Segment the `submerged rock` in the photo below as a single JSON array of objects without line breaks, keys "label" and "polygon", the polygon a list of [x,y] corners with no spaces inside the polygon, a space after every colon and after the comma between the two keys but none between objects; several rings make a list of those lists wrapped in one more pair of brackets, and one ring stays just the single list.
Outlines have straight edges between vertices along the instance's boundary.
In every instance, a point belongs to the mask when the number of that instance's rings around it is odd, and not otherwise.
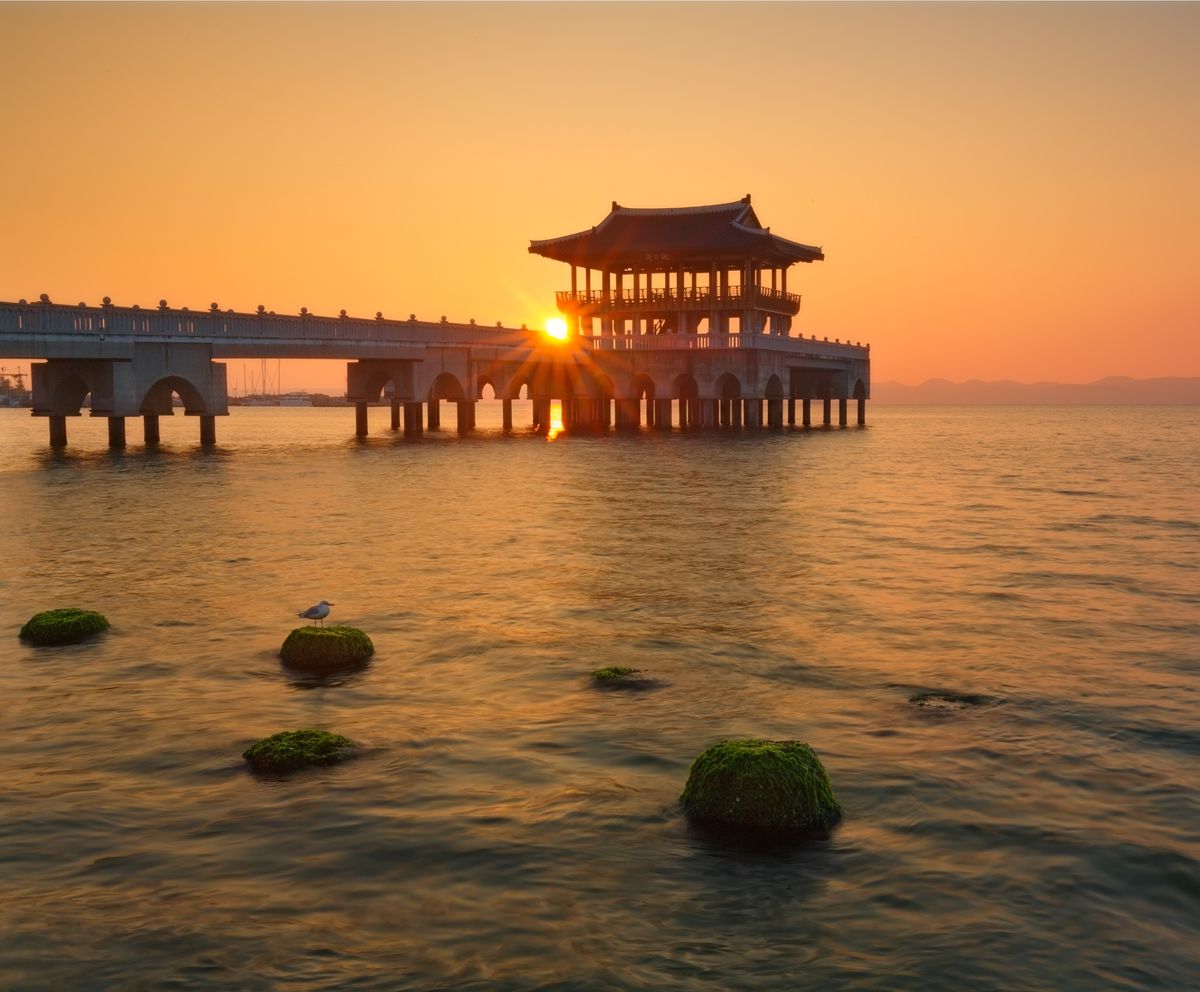
[{"label": "submerged rock", "polygon": [[739,833],[777,839],[797,838],[831,827],[841,817],[841,809],[834,796],[828,774],[810,745],[797,741],[774,741],[758,739],[736,739],[717,742],[696,757],[680,800],[687,814],[695,821]]},{"label": "submerged rock", "polygon": [[329,765],[353,756],[355,746],[352,741],[342,736],[321,730],[309,728],[293,731],[280,732],[256,742],[243,753],[243,757],[257,770],[271,772],[283,772],[314,765]]},{"label": "submerged rock", "polygon": [[643,689],[652,688],[662,685],[659,681],[643,674],[642,669],[620,666],[609,666],[595,670],[591,674],[592,684],[599,688],[610,689]]},{"label": "submerged rock", "polygon": [[986,705],[991,702],[991,698],[985,695],[961,693],[942,690],[931,690],[911,695],[908,701],[921,708],[936,711],[953,711]]},{"label": "submerged rock", "polygon": [[19,638],[40,645],[57,645],[74,643],[110,627],[109,621],[99,612],[74,608],[64,608],[37,613],[20,628]]},{"label": "submerged rock", "polygon": [[362,630],[347,626],[331,625],[327,626],[307,626],[294,629],[288,636],[282,646],[280,652],[283,662],[291,667],[311,672],[321,673],[333,671],[363,662],[374,653],[373,643]]}]

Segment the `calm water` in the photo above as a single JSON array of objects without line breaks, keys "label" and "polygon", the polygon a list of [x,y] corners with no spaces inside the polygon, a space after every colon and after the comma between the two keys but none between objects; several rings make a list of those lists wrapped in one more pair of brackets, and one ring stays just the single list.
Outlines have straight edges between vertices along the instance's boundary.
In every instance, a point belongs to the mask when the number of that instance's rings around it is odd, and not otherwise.
[{"label": "calm water", "polygon": [[[870,428],[743,436],[499,437],[499,408],[485,408],[477,438],[394,439],[377,409],[368,441],[354,442],[352,410],[239,409],[218,423],[219,448],[200,451],[194,419],[164,421],[162,448],[144,452],[133,421],[126,453],[108,454],[102,421],[72,420],[70,450],[49,454],[44,421],[0,410],[0,597],[4,605],[0,853],[0,987],[12,989],[764,989],[997,990],[1196,989],[1200,971],[1200,408],[870,408]],[[676,803],[692,758],[709,742],[730,734],[805,739],[825,758],[846,816],[827,840],[792,852],[733,850],[688,829]],[[327,597],[337,620],[365,628],[378,646],[371,666],[339,682],[306,686],[282,671],[275,653],[300,609]],[[239,753],[258,736],[308,725],[326,726],[364,743],[358,760],[277,780],[249,775]],[[31,613],[64,604],[102,609],[114,628],[87,646],[33,650],[15,637]],[[670,684],[635,695],[592,691],[585,675],[604,663],[643,667]],[[907,697],[928,687],[986,694],[992,704],[954,714],[920,711]]]}]

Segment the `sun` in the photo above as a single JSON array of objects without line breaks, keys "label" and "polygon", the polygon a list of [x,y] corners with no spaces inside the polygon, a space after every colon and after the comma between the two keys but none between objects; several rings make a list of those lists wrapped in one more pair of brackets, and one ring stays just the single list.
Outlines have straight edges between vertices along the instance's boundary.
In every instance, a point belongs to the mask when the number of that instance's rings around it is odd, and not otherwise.
[{"label": "sun", "polygon": [[558,340],[565,340],[568,335],[568,326],[566,321],[560,317],[552,317],[547,320],[545,326],[546,332],[549,336]]}]

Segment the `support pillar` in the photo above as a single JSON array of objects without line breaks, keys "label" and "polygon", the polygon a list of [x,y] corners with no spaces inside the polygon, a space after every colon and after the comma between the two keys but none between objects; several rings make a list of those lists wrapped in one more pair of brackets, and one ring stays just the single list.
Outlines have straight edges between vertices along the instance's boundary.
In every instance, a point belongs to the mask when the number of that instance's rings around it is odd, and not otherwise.
[{"label": "support pillar", "polygon": [[473,405],[470,401],[464,400],[456,401],[457,423],[457,431],[461,436],[470,433],[472,426],[472,411]]},{"label": "support pillar", "polygon": [[49,422],[49,442],[52,447],[65,447],[67,442],[66,417],[52,415],[48,418]]},{"label": "support pillar", "polygon": [[502,415],[503,419],[502,428],[505,431],[512,431],[513,427],[512,406],[512,399],[504,399],[502,402]]},{"label": "support pillar", "polygon": [[847,400],[844,396],[838,399],[839,426],[843,427],[847,426],[848,419],[847,416]]},{"label": "support pillar", "polygon": [[857,398],[857,426],[865,426],[865,398]]},{"label": "support pillar", "polygon": [[823,400],[823,424],[828,427],[831,423],[831,398],[825,397]]},{"label": "support pillar", "polygon": [[216,444],[216,431],[215,427],[216,419],[214,415],[202,415],[199,417],[200,425],[200,444],[208,446]]},{"label": "support pillar", "polygon": [[147,445],[154,445],[160,443],[160,423],[158,415],[146,414],[143,418],[144,442]]},{"label": "support pillar", "polygon": [[654,426],[656,430],[670,430],[672,425],[672,411],[671,407],[672,403],[671,399],[654,400],[655,407],[654,418]]},{"label": "support pillar", "polygon": [[432,398],[428,400],[427,408],[428,414],[427,421],[428,429],[432,431],[440,428],[440,398]]},{"label": "support pillar", "polygon": [[393,398],[390,403],[390,430],[395,432],[400,430],[400,413],[401,401],[397,399]]},{"label": "support pillar", "polygon": [[811,400],[805,397],[802,401],[802,426],[806,428],[811,426]]},{"label": "support pillar", "polygon": [[758,397],[744,400],[745,408],[744,420],[746,428],[760,428],[762,425],[762,401]]},{"label": "support pillar", "polygon": [[782,398],[772,398],[767,401],[768,419],[768,427],[772,429],[782,429],[783,423],[783,402]]},{"label": "support pillar", "polygon": [[733,398],[729,401],[730,405],[730,411],[729,427],[736,429],[740,429],[742,425],[742,418],[743,404],[741,398]]},{"label": "support pillar", "polygon": [[357,437],[365,437],[368,433],[368,406],[366,402],[355,402],[355,419],[356,425],[355,432]]},{"label": "support pillar", "polygon": [[[789,426],[794,426],[796,422],[796,414],[795,397],[789,397],[787,401],[787,422]],[[772,273],[773,278],[774,273]]]},{"label": "support pillar", "polygon": [[126,445],[125,417],[111,416],[107,418],[108,426],[108,446],[111,448],[124,448]]},{"label": "support pillar", "polygon": [[423,415],[422,402],[406,402],[403,404],[404,410],[404,436],[420,436],[423,431]]}]

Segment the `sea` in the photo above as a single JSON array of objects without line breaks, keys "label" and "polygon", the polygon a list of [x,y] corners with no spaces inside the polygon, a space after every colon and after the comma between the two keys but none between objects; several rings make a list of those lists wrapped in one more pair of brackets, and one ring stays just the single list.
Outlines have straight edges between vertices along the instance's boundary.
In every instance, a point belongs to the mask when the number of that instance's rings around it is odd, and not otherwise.
[{"label": "sea", "polygon": [[[521,402],[514,434],[501,433],[499,404],[482,403],[474,435],[445,430],[409,440],[388,430],[387,409],[372,409],[369,437],[355,439],[353,409],[233,408],[212,448],[200,448],[195,418],[163,418],[161,445],[147,450],[132,420],[126,450],[110,452],[102,419],[71,419],[66,450],[48,449],[46,421],[0,409],[0,988],[8,990],[987,990],[1197,990],[1200,973],[1200,407],[869,407],[866,428],[538,437]],[[827,766],[844,817],[828,834],[774,847],[717,835],[689,823],[678,801],[693,760],[708,744],[730,736],[807,741]],[[324,598],[334,604],[330,620],[366,630],[377,650],[365,669],[319,680],[283,668],[277,651],[302,610]],[[360,744],[354,760],[282,776],[254,774],[240,756],[259,737],[301,727],[325,727]],[[32,613],[70,605],[103,611],[112,629],[76,647],[34,648],[16,635]],[[608,664],[640,668],[658,687],[638,692],[598,691],[588,673]],[[911,701],[931,690],[970,697],[936,706]]]}]

